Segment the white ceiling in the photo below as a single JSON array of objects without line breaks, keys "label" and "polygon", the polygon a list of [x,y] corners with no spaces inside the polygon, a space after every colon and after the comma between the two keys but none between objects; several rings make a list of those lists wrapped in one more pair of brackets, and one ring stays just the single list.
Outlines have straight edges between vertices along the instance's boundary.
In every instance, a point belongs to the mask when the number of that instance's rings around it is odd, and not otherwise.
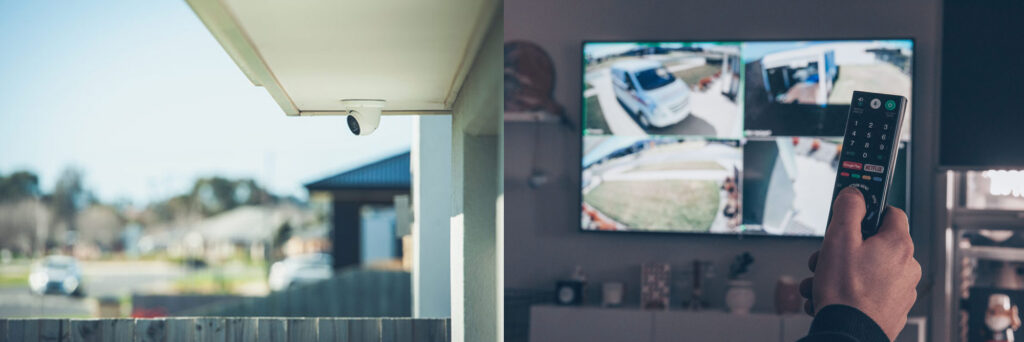
[{"label": "white ceiling", "polygon": [[455,0],[433,1],[409,0],[332,1],[228,0],[187,0],[195,12],[254,84],[264,86],[288,115],[317,115],[325,111],[343,111],[340,99],[386,99],[385,111],[424,112],[450,110],[486,29],[497,8],[496,0]]}]

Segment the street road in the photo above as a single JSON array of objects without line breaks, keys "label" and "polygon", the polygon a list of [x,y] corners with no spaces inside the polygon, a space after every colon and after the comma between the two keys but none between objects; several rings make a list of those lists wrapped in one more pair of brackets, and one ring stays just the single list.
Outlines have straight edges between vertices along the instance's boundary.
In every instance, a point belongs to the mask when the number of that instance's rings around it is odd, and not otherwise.
[{"label": "street road", "polygon": [[30,293],[28,284],[0,287],[0,317],[88,317],[94,312],[95,298],[106,297],[119,297],[127,296],[134,292],[165,291],[171,288],[174,281],[185,275],[185,269],[177,265],[164,262],[133,262],[105,261],[103,262],[82,262],[84,297],[78,298],[60,295],[38,295]]}]

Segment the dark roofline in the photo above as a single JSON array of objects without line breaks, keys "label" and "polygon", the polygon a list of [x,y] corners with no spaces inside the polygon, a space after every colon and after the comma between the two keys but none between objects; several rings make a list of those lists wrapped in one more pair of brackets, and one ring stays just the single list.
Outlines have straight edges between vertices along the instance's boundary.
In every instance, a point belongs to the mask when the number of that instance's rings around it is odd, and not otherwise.
[{"label": "dark roofline", "polygon": [[385,175],[393,178],[384,182],[385,184],[359,184],[358,180],[350,184],[338,185],[333,183],[344,177],[372,171],[379,168],[391,168],[391,164],[399,162],[403,159],[409,160],[411,156],[411,152],[407,150],[406,151],[359,166],[304,184],[308,191],[366,190],[407,190],[411,187],[411,171],[405,168],[405,172],[410,173],[407,178],[402,175]]}]

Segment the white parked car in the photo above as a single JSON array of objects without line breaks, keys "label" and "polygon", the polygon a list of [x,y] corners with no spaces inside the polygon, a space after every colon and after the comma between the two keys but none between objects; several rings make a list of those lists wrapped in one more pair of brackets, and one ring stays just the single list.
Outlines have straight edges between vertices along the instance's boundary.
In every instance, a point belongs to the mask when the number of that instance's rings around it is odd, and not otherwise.
[{"label": "white parked car", "polygon": [[293,285],[298,284],[315,282],[325,280],[331,278],[333,274],[332,260],[330,255],[323,253],[314,253],[289,257],[281,261],[275,262],[271,267],[268,279],[268,283],[271,290],[278,291],[286,289]]},{"label": "white parked car", "polygon": [[618,101],[631,113],[636,116],[642,127],[666,127],[680,122],[690,114],[690,90],[684,81],[677,78],[671,73],[658,61],[638,59],[615,62],[611,68],[612,85]]},{"label": "white parked car", "polygon": [[33,265],[29,277],[29,283],[31,291],[38,294],[48,294],[53,293],[77,296],[83,295],[81,270],[76,260],[68,256],[55,255],[44,258]]}]

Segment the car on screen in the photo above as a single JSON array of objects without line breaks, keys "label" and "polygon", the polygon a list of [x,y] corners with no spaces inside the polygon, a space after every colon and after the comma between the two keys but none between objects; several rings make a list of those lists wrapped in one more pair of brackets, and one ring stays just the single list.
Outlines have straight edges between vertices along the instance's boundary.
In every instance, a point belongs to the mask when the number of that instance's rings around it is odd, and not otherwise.
[{"label": "car on screen", "polygon": [[37,262],[32,266],[29,278],[29,284],[32,292],[38,294],[59,294],[77,296],[83,295],[81,270],[78,263],[74,258],[68,256],[54,255],[45,258]]},{"label": "car on screen", "polygon": [[320,281],[330,279],[333,275],[332,259],[330,255],[323,253],[312,253],[307,254],[292,256],[280,261],[274,263],[271,267],[268,279],[268,284],[271,290],[276,291],[284,290],[295,285]]},{"label": "car on screen", "polygon": [[684,81],[677,78],[658,61],[642,59],[632,59],[614,63],[611,68],[611,75],[614,92],[617,99],[624,108],[634,116],[643,128],[654,127],[660,128],[673,125],[685,119],[690,113],[690,89]]}]

